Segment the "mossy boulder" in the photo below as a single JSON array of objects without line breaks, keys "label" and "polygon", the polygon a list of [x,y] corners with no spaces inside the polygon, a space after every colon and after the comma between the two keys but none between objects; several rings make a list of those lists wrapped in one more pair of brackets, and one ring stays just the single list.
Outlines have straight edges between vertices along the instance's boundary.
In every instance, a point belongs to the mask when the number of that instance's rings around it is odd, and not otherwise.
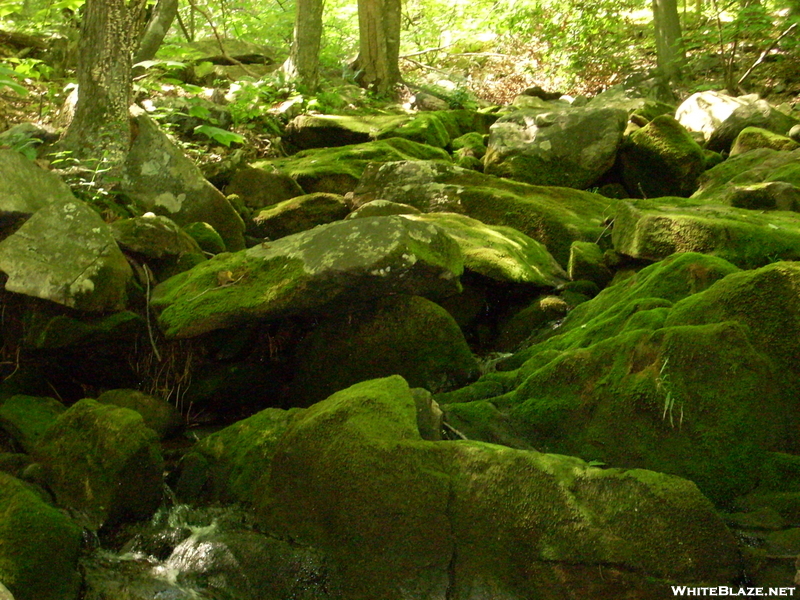
[{"label": "mossy boulder", "polygon": [[448,312],[429,300],[416,296],[397,295],[382,299],[364,310],[322,321],[303,341],[298,350],[295,377],[292,384],[295,401],[306,406],[323,399],[335,392],[362,381],[398,374],[404,377],[411,386],[424,388],[432,392],[446,391],[463,385],[478,376],[477,364],[458,326]]},{"label": "mossy boulder", "polygon": [[203,222],[195,222],[187,225],[183,228],[186,233],[194,239],[203,252],[213,255],[218,254],[225,251],[225,245],[224,241],[217,231],[209,223]]},{"label": "mossy boulder", "polygon": [[439,160],[450,161],[450,155],[444,150],[400,138],[392,138],[383,140],[334,148],[328,148],[305,150],[287,158],[277,159],[263,163],[254,163],[253,167],[265,167],[269,165],[293,178],[306,193],[324,192],[328,193],[345,194],[354,190],[367,164],[371,162],[383,162],[403,160]]},{"label": "mossy boulder", "polygon": [[736,186],[748,185],[766,182],[785,182],[800,187],[800,169],[797,165],[800,160],[800,149],[791,152],[774,150],[767,148],[759,148],[730,158],[704,173],[699,180],[699,188],[693,198],[714,201],[725,197],[728,188]]},{"label": "mossy boulder", "polygon": [[775,181],[748,185],[736,186],[729,188],[724,201],[732,206],[754,210],[779,210],[800,212],[800,187],[784,182]]},{"label": "mossy boulder", "polygon": [[452,212],[466,215],[489,225],[511,227],[542,243],[563,268],[568,262],[570,245],[575,240],[607,242],[605,219],[613,215],[618,201],[594,194],[567,188],[533,186],[463,169],[447,163],[427,161],[405,161],[369,166],[354,193],[353,203],[357,207],[377,199],[382,199],[411,205],[425,212]]},{"label": "mossy boulder", "polygon": [[102,404],[90,399],[84,399],[70,407],[42,436],[34,452],[35,458],[43,464],[48,482],[60,504],[82,512],[89,526],[97,528],[106,523],[149,517],[160,504],[163,484],[163,463],[155,432],[145,425],[141,415],[133,410]]},{"label": "mossy boulder", "polygon": [[611,281],[613,274],[606,264],[604,252],[600,246],[591,242],[576,241],[571,244],[569,261],[567,270],[569,279],[573,281],[586,280],[592,281],[602,289]]},{"label": "mossy boulder", "polygon": [[145,425],[157,433],[159,439],[163,439],[176,432],[182,424],[181,416],[173,405],[160,399],[137,390],[129,389],[115,389],[106,391],[97,397],[97,403],[112,405],[133,410],[141,415]]},{"label": "mossy boulder", "polygon": [[146,326],[144,319],[138,314],[131,311],[122,311],[101,315],[90,314],[77,316],[54,305],[32,308],[23,316],[24,332],[23,343],[25,347],[42,350],[47,349],[85,347],[133,340]]},{"label": "mossy boulder", "polygon": [[385,216],[407,214],[421,214],[420,210],[407,204],[398,203],[385,200],[373,200],[362,205],[358,208],[347,215],[346,219],[381,216]]},{"label": "mossy boulder", "polygon": [[39,439],[66,409],[62,403],[52,398],[17,395],[4,401],[0,406],[0,425],[21,447],[27,453],[31,453],[35,447]]},{"label": "mossy boulder", "polygon": [[238,171],[232,178],[230,182],[225,188],[226,195],[236,194],[247,208],[255,211],[304,194],[306,193],[291,176],[273,169],[250,167]]},{"label": "mossy boulder", "polygon": [[629,194],[633,197],[690,196],[696,189],[698,176],[705,170],[705,157],[701,148],[684,128],[672,116],[662,115],[654,119],[644,127],[634,132],[623,146],[619,154],[623,182]]},{"label": "mossy boulder", "polygon": [[310,229],[316,226],[343,219],[349,211],[343,196],[326,193],[318,193],[300,196],[281,202],[260,211],[253,219],[254,225],[252,233],[264,238],[275,239]]},{"label": "mossy boulder", "polygon": [[159,323],[169,337],[186,337],[258,319],[273,319],[309,311],[324,312],[338,305],[340,310],[354,302],[367,302],[388,294],[405,293],[435,297],[442,297],[460,292],[459,277],[463,269],[463,258],[457,243],[440,229],[430,223],[417,223],[399,216],[390,216],[347,220],[321,226],[308,231],[261,244],[246,251],[216,257],[157,286],[152,294],[152,306],[160,312]]},{"label": "mossy boulder", "polygon": [[150,214],[145,216],[117,220],[110,225],[114,238],[122,249],[141,256],[155,273],[158,279],[162,280],[190,268],[206,259],[196,241],[173,221],[167,217]]},{"label": "mossy boulder", "polygon": [[197,166],[161,131],[156,123],[141,110],[136,110],[133,115],[133,123],[136,131],[131,148],[126,157],[119,189],[148,211],[167,216],[181,226],[200,221],[210,223],[224,240],[228,250],[235,251],[244,248],[244,223],[239,215],[224,196],[205,179]]},{"label": "mossy boulder", "polygon": [[[275,533],[321,549],[332,559],[331,592],[347,598],[423,599],[450,593],[458,597],[527,598],[557,599],[590,587],[593,599],[618,598],[622,589],[638,597],[648,597],[669,581],[730,581],[738,572],[736,544],[709,503],[691,482],[644,470],[594,469],[579,459],[471,442],[428,442],[419,437],[413,394],[401,377],[359,383],[295,415],[271,453],[271,466],[254,504],[263,524]],[[587,577],[602,564],[607,578]]]},{"label": "mossy boulder", "polygon": [[505,352],[514,351],[528,338],[540,329],[548,324],[552,324],[562,319],[567,315],[569,308],[568,303],[558,296],[545,296],[538,299],[514,315],[501,325],[496,345],[500,351]]},{"label": "mossy boulder", "polygon": [[566,278],[565,272],[541,243],[510,227],[491,226],[466,216],[454,213],[431,213],[422,215],[405,215],[407,219],[433,224],[442,229],[457,242],[463,254],[465,268],[469,270],[494,280],[530,284],[542,287],[556,287],[565,282]]},{"label": "mossy boulder", "polygon": [[62,512],[43,501],[41,497],[23,482],[0,471],[0,514],[4,515],[0,522],[0,581],[13,593],[16,600],[76,600],[80,586],[80,576],[77,570],[78,554],[81,542],[81,528]]},{"label": "mossy boulder", "polygon": [[758,267],[775,260],[795,260],[800,258],[800,218],[796,213],[786,212],[765,213],[716,204],[710,204],[697,199],[684,199],[672,197],[649,200],[638,200],[622,203],[615,218],[612,236],[615,250],[622,254],[638,259],[659,260],[677,252],[700,252],[716,255],[744,268]]},{"label": "mossy boulder", "polygon": [[759,148],[768,148],[780,151],[791,151],[797,149],[800,145],[789,137],[779,134],[757,127],[746,127],[737,136],[730,150],[730,155],[733,156]]},{"label": "mossy boulder", "polygon": [[599,179],[613,164],[620,145],[628,118],[626,110],[611,108],[578,108],[549,112],[537,110],[518,110],[499,119],[492,127],[484,162],[484,171],[488,174],[509,178],[535,185],[560,186],[584,189]]},{"label": "mossy boulder", "polygon": [[53,203],[39,210],[18,230],[0,243],[0,268],[8,277],[5,290],[51,301],[74,309],[96,312],[121,309],[125,306],[128,283],[132,276],[131,267],[115,242],[110,229],[95,211],[83,202],[74,200],[64,203]]}]

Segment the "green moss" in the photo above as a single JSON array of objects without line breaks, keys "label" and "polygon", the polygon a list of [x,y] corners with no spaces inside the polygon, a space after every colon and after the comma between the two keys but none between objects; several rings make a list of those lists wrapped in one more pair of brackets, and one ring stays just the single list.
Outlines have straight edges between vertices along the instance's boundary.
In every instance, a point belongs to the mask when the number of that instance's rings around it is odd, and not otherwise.
[{"label": "green moss", "polygon": [[266,238],[275,239],[310,229],[315,226],[343,219],[349,211],[343,197],[336,194],[318,193],[301,196],[280,202],[261,211],[254,218],[254,233]]},{"label": "green moss", "polygon": [[44,465],[48,480],[60,504],[82,511],[91,525],[97,528],[105,522],[148,517],[160,505],[163,482],[163,463],[155,432],[144,425],[141,415],[132,410],[111,405],[104,405],[88,398],[73,405],[48,428],[36,447],[34,455]]},{"label": "green moss", "polygon": [[702,149],[683,126],[670,115],[658,116],[644,127],[634,132],[620,151],[620,159],[623,179],[628,192],[635,197],[688,196],[695,191],[698,177],[705,170],[705,159]]},{"label": "green moss", "polygon": [[700,199],[713,200],[726,195],[726,188],[730,185],[746,185],[768,181],[785,181],[800,187],[800,172],[797,168],[797,161],[800,151],[796,150],[792,152],[780,151],[767,148],[761,148],[731,157],[705,172],[699,180],[700,187],[693,197]]},{"label": "green moss", "polygon": [[254,163],[254,167],[267,168],[271,165],[294,178],[306,193],[325,192],[343,194],[354,189],[368,163],[404,160],[451,160],[446,151],[423,144],[397,137],[368,143],[339,147],[308,150],[300,152],[291,157],[262,163]]},{"label": "green moss", "polygon": [[52,398],[17,395],[0,404],[0,424],[20,445],[25,452],[31,453],[39,439],[64,411],[65,407],[62,403]]},{"label": "green moss", "polygon": [[780,151],[791,151],[799,147],[800,144],[789,138],[758,127],[747,127],[739,133],[734,142],[730,152],[731,157],[758,148],[767,148]]},{"label": "green moss", "polygon": [[73,600],[77,598],[80,582],[77,566],[78,553],[81,541],[81,528],[70,520],[64,513],[48,505],[24,483],[0,471],[0,513],[3,517],[0,521],[0,580],[13,593],[16,600]]},{"label": "green moss", "polygon": [[282,410],[269,408],[205,438],[194,446],[194,450],[207,458],[211,468],[213,495],[215,500],[251,503],[257,498],[265,502],[263,483],[269,479],[272,461],[278,442],[293,420],[299,417],[303,411],[299,409]]},{"label": "green moss", "polygon": [[754,268],[776,260],[800,260],[800,216],[793,212],[773,211],[767,214],[733,207],[707,203],[696,199],[662,198],[654,200],[638,200],[623,204],[617,213],[613,231],[614,248],[619,252],[635,258],[659,260],[677,252],[700,252],[721,257],[743,268]]},{"label": "green moss", "polygon": [[[447,116],[445,112],[421,112],[410,119],[398,124],[393,124],[384,128],[376,135],[376,139],[380,140],[392,138],[401,138],[437,148],[445,148],[450,142],[451,136],[442,118]],[[453,119],[448,119],[451,131],[455,123]]]},{"label": "green moss", "polygon": [[218,254],[226,250],[224,241],[217,231],[210,224],[203,222],[195,222],[183,227],[184,231],[192,237],[203,251],[212,254]]},{"label": "green moss", "polygon": [[395,374],[403,376],[412,387],[421,387],[433,392],[445,391],[464,384],[477,376],[477,364],[459,328],[449,313],[435,303],[420,297],[399,295],[381,299],[367,309],[323,321],[304,341],[298,350],[296,378],[293,383],[294,395],[299,401],[306,405],[324,398],[357,382]]}]

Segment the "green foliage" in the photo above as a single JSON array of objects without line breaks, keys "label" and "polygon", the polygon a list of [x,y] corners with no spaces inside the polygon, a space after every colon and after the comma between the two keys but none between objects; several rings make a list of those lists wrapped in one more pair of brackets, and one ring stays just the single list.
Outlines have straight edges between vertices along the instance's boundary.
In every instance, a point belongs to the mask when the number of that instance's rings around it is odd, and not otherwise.
[{"label": "green foliage", "polygon": [[245,140],[243,136],[237,133],[209,125],[200,125],[194,128],[194,133],[205,135],[210,139],[229,148],[232,143],[243,144]]},{"label": "green foliage", "polygon": [[0,64],[0,90],[7,88],[24,97],[28,92],[26,88],[17,82],[18,75],[15,71]]}]

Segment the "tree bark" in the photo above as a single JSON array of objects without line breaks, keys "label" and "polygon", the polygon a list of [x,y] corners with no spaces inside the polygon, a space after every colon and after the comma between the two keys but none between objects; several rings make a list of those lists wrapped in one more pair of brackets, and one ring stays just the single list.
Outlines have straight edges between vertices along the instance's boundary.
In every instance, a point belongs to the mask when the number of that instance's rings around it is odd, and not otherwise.
[{"label": "tree bark", "polygon": [[283,66],[284,72],[291,77],[296,77],[302,90],[308,93],[312,93],[316,90],[318,83],[319,52],[323,26],[322,20],[324,0],[298,0],[293,40],[289,56]]},{"label": "tree bark", "polygon": [[131,54],[137,43],[136,34],[140,30],[145,0],[86,0],[78,48],[79,52],[77,73],[78,85],[78,99],[74,116],[60,144],[60,148],[71,151],[73,157],[80,159],[105,159],[112,165],[121,164],[130,146],[131,134],[128,111],[131,103]]},{"label": "tree bark", "polygon": [[652,7],[654,20],[658,68],[670,81],[680,79],[681,72],[685,64],[685,53],[683,48],[679,14],[676,0],[652,0]]},{"label": "tree bark", "polygon": [[178,0],[159,0],[156,6],[144,33],[141,38],[138,49],[133,59],[133,64],[153,59],[158,51],[178,12]]},{"label": "tree bark", "polygon": [[393,95],[396,85],[400,81],[399,58],[401,14],[401,0],[358,0],[359,26],[359,36],[360,40],[359,55],[354,65],[355,70],[359,72],[357,79],[362,86],[372,90],[380,95]]}]

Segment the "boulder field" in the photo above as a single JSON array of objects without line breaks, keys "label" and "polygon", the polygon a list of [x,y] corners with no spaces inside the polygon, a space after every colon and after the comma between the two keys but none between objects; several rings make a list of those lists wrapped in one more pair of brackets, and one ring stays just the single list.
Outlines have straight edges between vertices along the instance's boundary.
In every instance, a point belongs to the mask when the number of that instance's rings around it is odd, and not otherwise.
[{"label": "boulder field", "polygon": [[753,97],[701,92],[676,108],[616,89],[583,102],[522,97],[510,106],[369,116],[302,114],[284,125],[289,156],[254,161],[213,186],[144,112],[131,115],[139,133],[122,172],[114,209],[77,198],[58,176],[10,150],[0,150],[0,264],[3,310],[0,410],[0,594],[19,600],[153,600],[164,597],[236,600],[379,600],[658,599],[672,597],[671,586],[793,586],[800,543],[800,151],[790,136],[799,115]]}]

